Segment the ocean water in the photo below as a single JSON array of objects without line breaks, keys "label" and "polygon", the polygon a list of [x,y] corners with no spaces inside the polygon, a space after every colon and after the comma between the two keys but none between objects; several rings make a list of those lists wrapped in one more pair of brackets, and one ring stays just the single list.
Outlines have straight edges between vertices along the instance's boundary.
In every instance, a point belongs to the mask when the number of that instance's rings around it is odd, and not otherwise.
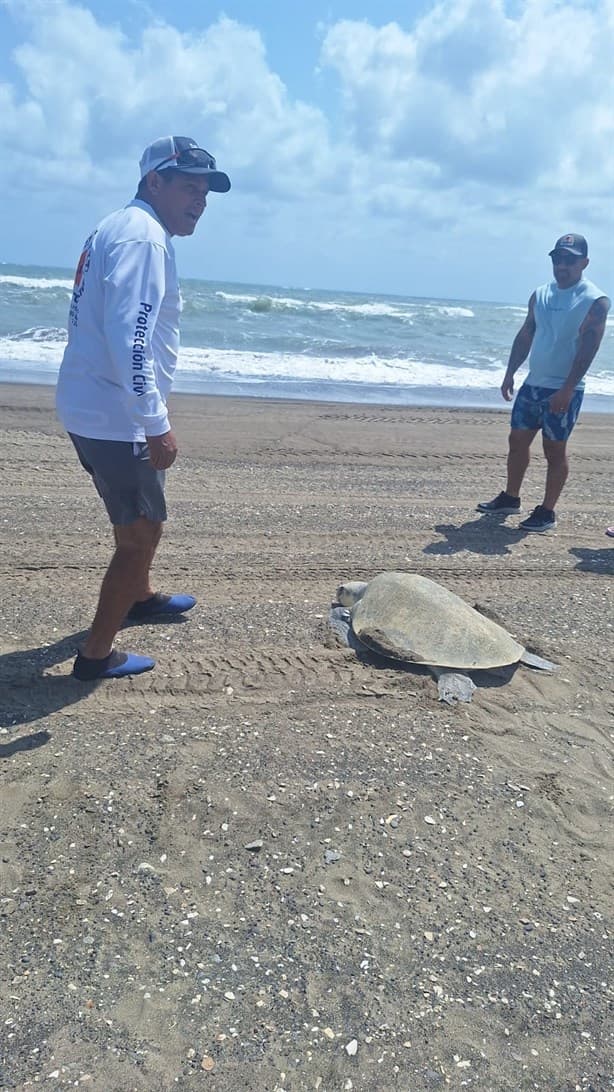
[{"label": "ocean water", "polygon": [[[394,404],[505,408],[499,390],[511,344],[526,312],[526,304],[432,299],[325,291],[305,288],[230,284],[184,279],[181,284],[183,298],[182,339],[175,389],[184,392]],[[63,352],[73,274],[72,270],[0,264],[0,381],[54,384]],[[610,315],[604,343],[587,377],[585,407],[596,411],[614,411],[614,319]]]}]

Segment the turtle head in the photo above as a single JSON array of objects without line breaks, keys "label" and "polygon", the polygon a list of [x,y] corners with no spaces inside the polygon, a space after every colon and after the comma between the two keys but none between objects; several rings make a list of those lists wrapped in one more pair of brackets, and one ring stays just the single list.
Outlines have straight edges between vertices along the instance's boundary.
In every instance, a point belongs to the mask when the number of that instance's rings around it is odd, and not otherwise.
[{"label": "turtle head", "polygon": [[340,585],[337,589],[336,594],[336,601],[342,606],[350,608],[362,597],[367,587],[367,582],[359,581],[350,581]]}]

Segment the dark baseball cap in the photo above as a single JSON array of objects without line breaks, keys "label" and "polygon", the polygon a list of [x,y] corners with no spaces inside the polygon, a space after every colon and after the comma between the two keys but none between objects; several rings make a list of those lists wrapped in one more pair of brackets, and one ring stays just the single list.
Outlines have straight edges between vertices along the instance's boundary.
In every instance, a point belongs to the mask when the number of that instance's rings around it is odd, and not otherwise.
[{"label": "dark baseball cap", "polygon": [[572,233],[564,235],[557,240],[553,249],[549,253],[550,258],[558,251],[564,250],[578,257],[586,258],[588,254],[587,240],[581,235]]},{"label": "dark baseball cap", "polygon": [[218,170],[215,158],[189,137],[169,136],[160,138],[146,148],[140,160],[141,179],[152,170],[173,169],[183,173],[205,175],[208,179],[209,189],[215,192],[224,193],[231,189],[231,184],[227,174]]}]

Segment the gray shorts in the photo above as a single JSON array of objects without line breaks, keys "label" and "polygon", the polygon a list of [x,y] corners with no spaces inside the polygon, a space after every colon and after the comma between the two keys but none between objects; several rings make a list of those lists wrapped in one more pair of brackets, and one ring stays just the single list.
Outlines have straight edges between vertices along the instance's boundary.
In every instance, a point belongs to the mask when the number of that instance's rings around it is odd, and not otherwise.
[{"label": "gray shorts", "polygon": [[166,520],[167,514],[164,492],[165,472],[155,470],[149,460],[149,450],[146,442],[131,442],[94,439],[83,437],[69,433],[83,467],[92,478],[95,486],[104,503],[112,524],[118,526],[129,525],[142,516],[153,522],[162,522]]}]

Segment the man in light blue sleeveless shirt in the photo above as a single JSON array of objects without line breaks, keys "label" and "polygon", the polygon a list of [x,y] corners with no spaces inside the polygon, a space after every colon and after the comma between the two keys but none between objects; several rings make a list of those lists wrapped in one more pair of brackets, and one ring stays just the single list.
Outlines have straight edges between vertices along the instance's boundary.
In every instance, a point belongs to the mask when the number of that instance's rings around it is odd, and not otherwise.
[{"label": "man in light blue sleeveless shirt", "polygon": [[554,279],[536,290],[530,297],[527,316],[514,341],[501,390],[504,400],[511,401],[514,389],[514,375],[529,355],[529,372],[516,397],[512,411],[506,487],[494,500],[478,504],[478,511],[506,514],[520,511],[520,490],[530,459],[530,447],[537,433],[541,430],[547,470],[544,500],[520,526],[524,531],[543,532],[556,527],[555,508],[569,473],[567,443],[579,414],[584,392],[584,378],[597,352],[604,333],[610,302],[604,292],[582,275],[589,263],[587,242],[583,236],[571,233],[559,238],[551,252]]}]

